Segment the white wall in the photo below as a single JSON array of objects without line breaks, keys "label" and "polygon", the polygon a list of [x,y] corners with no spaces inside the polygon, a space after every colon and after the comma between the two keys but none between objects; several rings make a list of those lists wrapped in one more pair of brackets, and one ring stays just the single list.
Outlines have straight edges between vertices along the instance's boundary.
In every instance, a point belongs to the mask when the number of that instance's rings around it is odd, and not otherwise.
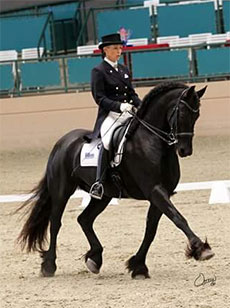
[{"label": "white wall", "polygon": [[[44,148],[52,146],[62,135],[71,130],[77,128],[83,128],[92,129],[93,127],[97,112],[97,106],[94,102],[90,92],[78,93],[31,96],[19,98],[0,99],[0,146],[1,150],[10,150],[32,148]],[[197,124],[195,133],[198,135],[230,135],[230,81],[216,82],[208,83],[208,88],[202,101],[201,114]],[[148,93],[151,88],[137,88],[136,90],[141,98]],[[197,91],[207,84],[201,83],[196,86]]]}]

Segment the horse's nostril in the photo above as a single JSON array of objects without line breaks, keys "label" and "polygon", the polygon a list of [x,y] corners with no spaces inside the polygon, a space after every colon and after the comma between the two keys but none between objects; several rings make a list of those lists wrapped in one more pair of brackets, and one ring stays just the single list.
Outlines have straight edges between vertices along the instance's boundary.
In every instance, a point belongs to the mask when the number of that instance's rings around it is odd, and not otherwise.
[{"label": "horse's nostril", "polygon": [[182,156],[182,158],[185,154],[185,152],[184,148],[181,148],[179,152],[180,156]]},{"label": "horse's nostril", "polygon": [[181,147],[182,148],[179,148],[178,152],[181,157],[184,157],[192,155],[192,149],[188,148],[189,149],[185,148]]}]

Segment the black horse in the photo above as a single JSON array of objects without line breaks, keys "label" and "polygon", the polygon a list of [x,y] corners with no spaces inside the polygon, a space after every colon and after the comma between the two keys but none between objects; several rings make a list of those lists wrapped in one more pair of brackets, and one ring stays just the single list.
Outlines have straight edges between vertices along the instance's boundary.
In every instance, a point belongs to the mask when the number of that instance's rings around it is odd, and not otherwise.
[{"label": "black horse", "polygon": [[[194,86],[189,87],[182,83],[170,82],[160,84],[153,89],[146,95],[140,108],[134,116],[128,134],[123,158],[121,164],[116,168],[108,171],[107,181],[105,187],[105,192],[102,200],[91,199],[88,205],[78,217],[78,221],[88,240],[91,249],[85,255],[86,265],[91,272],[98,273],[102,264],[102,256],[103,248],[93,229],[93,223],[95,219],[108,205],[112,197],[133,198],[139,200],[148,200],[150,204],[147,216],[146,230],[143,241],[137,253],[127,261],[127,267],[133,278],[137,276],[149,277],[148,269],[145,263],[147,252],[155,236],[160,218],[164,214],[186,235],[189,241],[186,252],[187,257],[193,257],[197,260],[208,260],[214,255],[207,241],[203,242],[190,228],[186,220],[173,205],[170,200],[178,183],[180,176],[180,172],[177,152],[182,158],[192,154],[192,141],[194,133],[194,125],[199,116],[200,104],[200,99],[204,94],[206,87],[196,92]],[[23,246],[27,246],[27,251],[36,250],[40,252],[43,259],[41,266],[41,271],[44,276],[53,276],[56,270],[56,247],[57,235],[61,226],[61,218],[68,200],[78,187],[88,192],[95,179],[95,167],[80,167],[80,151],[85,141],[84,137],[89,131],[77,129],[70,132],[61,138],[55,145],[49,158],[45,175],[33,192],[32,198],[23,205],[32,204],[31,211],[27,220],[19,236],[19,240]],[[50,222],[50,243],[49,248],[46,252],[43,247],[46,240],[46,233]],[[115,185],[111,175],[118,172],[121,180],[120,189]]]}]

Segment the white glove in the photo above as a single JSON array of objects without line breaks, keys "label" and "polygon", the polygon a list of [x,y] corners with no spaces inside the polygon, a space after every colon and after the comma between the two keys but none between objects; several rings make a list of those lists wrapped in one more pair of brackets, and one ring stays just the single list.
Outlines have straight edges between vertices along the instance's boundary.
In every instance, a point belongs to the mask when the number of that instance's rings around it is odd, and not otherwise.
[{"label": "white glove", "polygon": [[120,108],[121,112],[124,113],[122,112],[127,112],[132,110],[133,105],[132,105],[128,103],[121,103]]}]

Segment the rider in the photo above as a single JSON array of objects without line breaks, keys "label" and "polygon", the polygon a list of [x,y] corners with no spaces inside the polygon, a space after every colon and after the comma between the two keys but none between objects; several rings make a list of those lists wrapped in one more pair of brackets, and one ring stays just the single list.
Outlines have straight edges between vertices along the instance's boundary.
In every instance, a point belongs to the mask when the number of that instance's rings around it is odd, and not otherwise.
[{"label": "rider", "polygon": [[104,191],[103,184],[105,179],[105,175],[108,164],[108,158],[109,142],[112,134],[115,128],[124,122],[127,118],[131,117],[130,112],[133,106],[138,107],[141,103],[131,83],[131,78],[129,70],[123,65],[117,64],[122,52],[123,42],[121,41],[120,34],[116,33],[108,35],[102,37],[102,41],[98,46],[100,50],[101,48],[103,61],[92,70],[91,79],[91,90],[94,100],[99,106],[97,117],[93,132],[85,137],[89,140],[100,137],[102,138],[102,144],[99,155],[96,179],[90,190],[90,195],[97,199],[102,199]]}]

